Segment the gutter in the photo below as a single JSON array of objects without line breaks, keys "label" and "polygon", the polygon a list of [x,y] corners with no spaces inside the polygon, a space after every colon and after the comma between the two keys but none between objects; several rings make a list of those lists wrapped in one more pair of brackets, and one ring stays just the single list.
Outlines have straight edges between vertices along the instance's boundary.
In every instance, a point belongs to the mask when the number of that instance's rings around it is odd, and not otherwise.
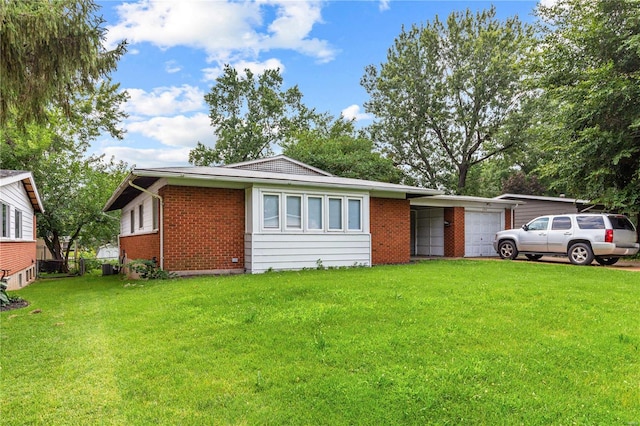
[{"label": "gutter", "polygon": [[164,269],[164,230],[163,232],[164,224],[164,202],[162,197],[147,190],[133,183],[133,180],[128,181],[128,185],[159,200],[160,204],[159,215],[159,223],[160,245],[160,269]]}]

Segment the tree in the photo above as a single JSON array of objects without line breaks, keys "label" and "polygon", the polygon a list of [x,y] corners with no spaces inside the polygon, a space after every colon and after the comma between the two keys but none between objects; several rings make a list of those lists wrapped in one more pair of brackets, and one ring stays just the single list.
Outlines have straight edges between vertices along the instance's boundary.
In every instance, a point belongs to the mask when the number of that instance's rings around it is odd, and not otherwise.
[{"label": "tree", "polygon": [[270,69],[257,76],[248,69],[244,70],[245,75],[241,75],[232,67],[225,65],[223,75],[216,79],[216,83],[205,97],[210,109],[211,124],[217,137],[216,146],[212,149],[199,142],[194,150],[190,151],[189,162],[201,166],[222,163],[226,164],[251,160],[271,155],[275,145],[291,137],[294,132],[311,127],[311,123],[320,116],[302,104],[302,95],[297,86],[281,91],[283,80],[279,70]]},{"label": "tree", "polygon": [[[124,41],[111,51],[104,49],[103,42],[106,30],[102,25],[104,21],[96,15],[98,7],[92,0],[65,0],[55,1],[0,1],[0,50],[2,54],[0,65],[0,159],[3,168],[31,170],[38,185],[45,210],[37,219],[38,232],[56,259],[68,261],[69,250],[73,242],[80,238],[91,239],[86,231],[89,226],[94,233],[113,236],[118,234],[118,219],[105,216],[101,210],[128,167],[124,164],[105,161],[104,157],[86,156],[91,141],[104,132],[121,139],[123,132],[118,126],[124,115],[119,105],[129,97],[109,78],[124,50]],[[71,238],[71,242],[64,253],[61,239]]]},{"label": "tree", "polygon": [[[95,241],[97,237],[105,241],[114,240],[119,232],[119,219],[116,215],[103,213],[102,208],[112,193],[128,171],[127,165],[121,162],[106,161],[104,156],[85,156],[89,145],[89,140],[82,141],[85,136],[95,133],[100,126],[94,117],[80,122],[56,126],[28,125],[23,129],[19,129],[15,124],[4,126],[0,132],[0,161],[5,168],[24,170],[31,170],[37,183],[45,211],[37,216],[37,233],[43,240],[55,259],[63,261],[67,269],[69,252],[75,241]],[[56,117],[50,116],[49,122],[65,121],[62,116]],[[68,238],[69,243],[65,250],[63,242]],[[82,132],[77,131],[82,126]]]},{"label": "tree", "polygon": [[[423,27],[413,26],[406,32],[404,28],[387,55],[387,62],[381,65],[379,70],[373,65],[368,66],[361,83],[371,97],[364,107],[378,119],[370,128],[373,138],[394,161],[409,168],[422,184],[451,189],[464,194],[468,174],[472,167],[518,144],[521,130],[527,127],[527,115],[520,113],[529,94],[524,83],[523,68],[531,41],[532,29],[515,18],[509,18],[503,23],[495,19],[495,8],[472,15],[471,11],[452,13],[444,24],[437,18]],[[511,121],[519,125],[506,125]]]},{"label": "tree", "polygon": [[338,176],[351,178],[380,181],[394,183],[400,183],[403,179],[403,172],[394,165],[392,161],[375,152],[373,142],[357,133],[352,122],[341,119],[336,120],[328,127],[320,127],[310,130],[303,131],[296,135],[295,139],[284,145],[283,154]]},{"label": "tree", "polygon": [[542,18],[544,37],[536,68],[544,95],[543,124],[546,131],[541,138],[549,158],[540,168],[544,176],[553,177],[553,187],[562,189],[573,195],[603,203],[610,208],[631,212],[640,211],[640,6],[635,0],[562,0],[552,7],[539,7],[538,14]]},{"label": "tree", "polygon": [[118,60],[125,50],[125,41],[112,50],[106,50],[102,45],[107,30],[102,26],[104,20],[95,14],[100,7],[90,0],[31,0],[27,1],[0,1],[0,50],[2,57],[0,64],[0,123],[4,124],[10,117],[21,127],[31,122],[46,123],[48,118],[47,109],[52,107],[57,108],[69,118],[80,112],[74,106],[78,94],[93,93],[98,81],[106,79],[115,68]]}]

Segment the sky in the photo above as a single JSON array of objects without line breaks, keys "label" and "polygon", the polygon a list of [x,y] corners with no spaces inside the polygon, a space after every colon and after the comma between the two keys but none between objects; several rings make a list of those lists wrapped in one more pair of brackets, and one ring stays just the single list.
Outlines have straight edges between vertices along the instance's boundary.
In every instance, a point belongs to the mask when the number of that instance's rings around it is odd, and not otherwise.
[{"label": "sky", "polygon": [[341,1],[266,0],[243,1],[208,0],[161,1],[98,1],[107,31],[106,48],[126,38],[128,51],[121,59],[112,77],[131,97],[122,107],[129,116],[120,126],[127,132],[121,141],[104,134],[91,147],[91,154],[105,154],[139,168],[188,166],[188,153],[199,141],[213,148],[215,139],[204,97],[211,89],[226,63],[242,72],[247,67],[257,74],[268,68],[279,68],[284,80],[283,90],[297,85],[303,95],[303,104],[318,111],[356,120],[358,126],[366,126],[373,121],[363,107],[369,96],[360,83],[367,65],[379,66],[386,61],[387,52],[404,27],[425,25],[436,17],[443,21],[452,11],[479,11],[495,5],[499,20],[516,15],[523,21],[532,22],[536,1],[455,1],[401,0]]}]

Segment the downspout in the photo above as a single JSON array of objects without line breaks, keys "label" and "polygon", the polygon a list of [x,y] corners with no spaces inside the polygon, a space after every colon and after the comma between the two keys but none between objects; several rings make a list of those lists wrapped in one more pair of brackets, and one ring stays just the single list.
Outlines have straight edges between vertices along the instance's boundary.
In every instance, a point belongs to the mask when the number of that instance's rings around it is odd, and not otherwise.
[{"label": "downspout", "polygon": [[163,218],[164,202],[162,197],[147,190],[135,184],[131,181],[127,182],[130,186],[159,200],[160,204],[159,215],[159,223],[160,245],[160,269],[164,269],[164,241],[163,222]]}]

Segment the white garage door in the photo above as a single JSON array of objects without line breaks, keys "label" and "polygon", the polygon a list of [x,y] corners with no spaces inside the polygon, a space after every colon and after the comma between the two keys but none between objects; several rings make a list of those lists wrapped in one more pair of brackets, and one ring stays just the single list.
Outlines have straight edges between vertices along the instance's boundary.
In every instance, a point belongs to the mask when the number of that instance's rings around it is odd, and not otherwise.
[{"label": "white garage door", "polygon": [[497,255],[492,245],[495,233],[503,229],[503,216],[502,212],[478,212],[465,210],[465,257],[493,256]]}]

